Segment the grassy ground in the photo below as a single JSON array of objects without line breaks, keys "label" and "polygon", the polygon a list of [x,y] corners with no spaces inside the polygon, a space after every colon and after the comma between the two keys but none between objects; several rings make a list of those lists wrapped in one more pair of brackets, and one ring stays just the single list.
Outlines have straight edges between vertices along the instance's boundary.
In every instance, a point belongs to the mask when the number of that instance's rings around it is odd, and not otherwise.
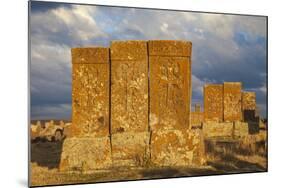
[{"label": "grassy ground", "polygon": [[172,177],[195,176],[202,175],[223,174],[247,172],[261,172],[267,170],[267,163],[265,143],[264,139],[258,139],[255,137],[242,140],[220,139],[205,140],[205,146],[206,150],[207,162],[205,166],[179,167],[155,168],[151,167],[147,168],[117,168],[106,170],[95,171],[88,173],[62,173],[58,171],[58,166],[60,161],[60,157],[62,146],[62,142],[39,142],[30,144],[32,153],[31,158],[31,182],[32,186],[66,184],[98,182],[127,180],[144,179],[167,178]]}]

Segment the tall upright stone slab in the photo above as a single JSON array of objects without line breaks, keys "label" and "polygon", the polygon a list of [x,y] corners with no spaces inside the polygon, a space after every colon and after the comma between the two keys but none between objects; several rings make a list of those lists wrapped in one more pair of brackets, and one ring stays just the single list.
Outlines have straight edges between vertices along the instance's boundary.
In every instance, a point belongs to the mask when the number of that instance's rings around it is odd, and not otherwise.
[{"label": "tall upright stone slab", "polygon": [[147,41],[113,41],[111,44],[111,123],[112,145],[112,158],[114,164],[124,166],[139,166],[140,161],[144,161],[147,156],[149,136],[148,132],[148,66]]},{"label": "tall upright stone slab", "polygon": [[192,46],[191,42],[181,41],[175,41],[157,40],[148,42],[149,46],[149,82],[150,90],[149,94],[150,98],[150,117],[149,121],[151,133],[151,137],[150,154],[152,163],[158,166],[182,166],[194,164],[194,159],[198,160],[197,162],[201,164],[203,161],[201,157],[202,155],[203,147],[200,143],[200,134],[195,133],[191,128],[190,118],[191,114],[191,50]]},{"label": "tall upright stone slab", "polygon": [[99,136],[109,136],[109,48],[98,48],[73,48],[72,51],[72,98],[72,127],[71,134],[74,136],[84,136],[86,135],[94,137]]},{"label": "tall upright stone slab", "polygon": [[74,48],[72,51],[72,125],[70,129],[70,135],[64,141],[61,155],[60,168],[61,171],[71,171],[75,170],[84,171],[108,168],[111,166],[111,152],[109,134],[109,48]]},{"label": "tall upright stone slab", "polygon": [[242,106],[241,102],[242,96],[241,92],[242,86],[241,82],[224,82],[223,89],[224,87],[224,121],[241,121],[242,119]]},{"label": "tall upright stone slab", "polygon": [[182,129],[189,128],[190,124],[191,84],[191,50],[192,46],[191,42],[162,40],[160,41],[157,40],[153,41],[149,41],[149,69],[150,89],[150,126],[152,130],[159,130]]},{"label": "tall upright stone slab", "polygon": [[144,41],[113,41],[111,44],[111,132],[112,134],[131,131],[148,131],[148,66],[147,43]]},{"label": "tall upright stone slab", "polygon": [[204,86],[204,121],[207,122],[213,121],[214,122],[222,122],[223,120],[223,85],[219,84],[208,84]]}]

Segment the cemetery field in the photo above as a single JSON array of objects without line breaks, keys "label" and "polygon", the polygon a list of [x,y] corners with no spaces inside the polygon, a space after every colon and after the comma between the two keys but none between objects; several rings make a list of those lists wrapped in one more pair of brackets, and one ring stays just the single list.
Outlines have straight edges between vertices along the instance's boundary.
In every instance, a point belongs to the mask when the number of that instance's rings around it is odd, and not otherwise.
[{"label": "cemetery field", "polygon": [[185,167],[181,166],[175,167],[153,167],[153,165],[149,164],[147,166],[134,168],[132,167],[114,168],[105,170],[89,171],[85,172],[81,171],[69,172],[62,172],[58,171],[63,141],[59,142],[38,141],[31,144],[31,148],[32,152],[31,157],[31,186],[66,184],[97,182],[114,181],[164,178],[189,176],[210,175],[255,172],[263,172],[267,171],[266,140],[258,135],[257,136],[244,139],[239,141],[226,138],[216,138],[205,140],[206,161],[204,166],[194,166]]}]

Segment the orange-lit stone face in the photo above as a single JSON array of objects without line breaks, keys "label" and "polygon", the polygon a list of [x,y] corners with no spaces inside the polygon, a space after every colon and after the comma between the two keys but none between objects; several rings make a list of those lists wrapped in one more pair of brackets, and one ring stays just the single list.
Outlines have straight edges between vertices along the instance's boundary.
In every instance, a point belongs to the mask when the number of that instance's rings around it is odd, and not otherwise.
[{"label": "orange-lit stone face", "polygon": [[179,129],[177,130],[163,130],[152,133],[151,144],[151,161],[154,165],[161,166],[181,166],[193,164],[204,164],[204,147],[203,138],[200,130],[193,130]]},{"label": "orange-lit stone face", "polygon": [[152,130],[162,130],[182,128],[188,128],[190,124],[189,120],[190,114],[191,86],[191,43],[180,41],[149,41],[149,60],[150,102],[150,126]]},{"label": "orange-lit stone face", "polygon": [[147,45],[146,41],[115,41],[111,43],[111,132],[112,134],[132,131],[136,132],[141,131],[148,131],[148,68]]},{"label": "orange-lit stone face", "polygon": [[223,119],[223,86],[219,84],[209,84],[204,86],[204,121],[206,122],[210,121],[221,122]]},{"label": "orange-lit stone face", "polygon": [[242,113],[241,98],[242,100],[241,91],[242,86],[241,82],[225,82],[223,86],[224,90],[224,121],[241,121],[242,119]]},{"label": "orange-lit stone face", "polygon": [[72,70],[73,77],[72,84],[72,127],[71,132],[72,136],[108,136],[109,134],[109,65],[109,48],[73,48],[72,51],[72,61],[73,59]]}]

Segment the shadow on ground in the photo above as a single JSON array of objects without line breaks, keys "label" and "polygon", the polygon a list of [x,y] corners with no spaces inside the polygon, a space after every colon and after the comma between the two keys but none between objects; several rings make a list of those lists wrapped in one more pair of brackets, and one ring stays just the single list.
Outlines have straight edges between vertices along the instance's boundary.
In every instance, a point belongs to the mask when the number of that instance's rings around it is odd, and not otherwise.
[{"label": "shadow on ground", "polygon": [[61,157],[63,141],[52,142],[46,141],[39,141],[31,143],[31,162],[37,163],[39,166],[48,167],[49,169],[58,168],[60,163],[60,157]]}]

